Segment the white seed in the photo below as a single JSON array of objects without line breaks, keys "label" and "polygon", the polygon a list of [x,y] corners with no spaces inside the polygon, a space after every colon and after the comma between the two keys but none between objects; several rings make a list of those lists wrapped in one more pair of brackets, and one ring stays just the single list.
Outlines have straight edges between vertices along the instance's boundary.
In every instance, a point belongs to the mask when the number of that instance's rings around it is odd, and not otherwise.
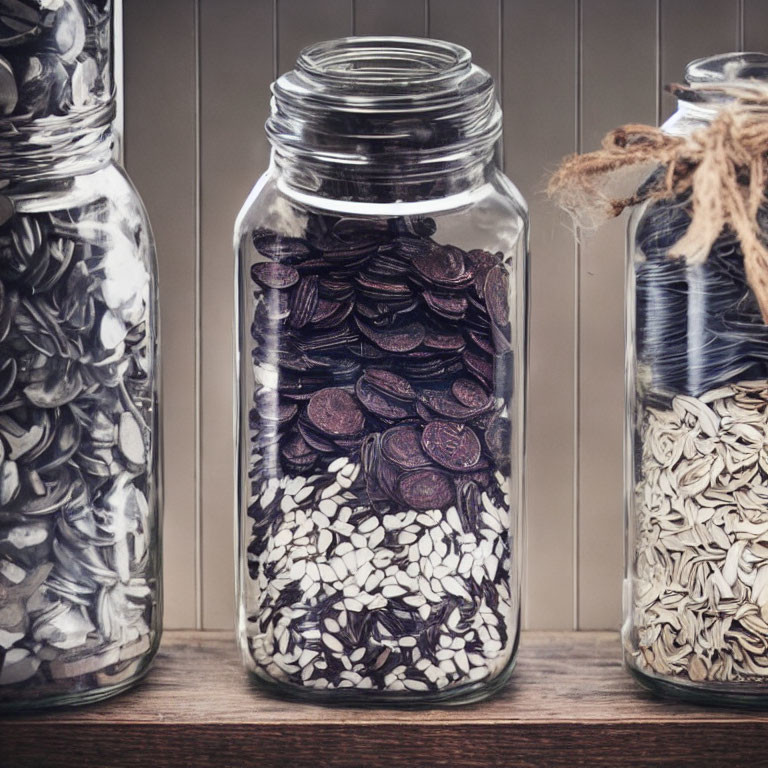
[{"label": "white seed", "polygon": [[365,591],[371,592],[377,588],[382,580],[383,576],[381,572],[377,570],[370,574],[370,575],[365,582],[364,587]]},{"label": "white seed", "polygon": [[396,585],[386,585],[381,591],[383,596],[387,598],[394,598],[399,597],[407,593],[407,590],[400,586]]},{"label": "white seed", "polygon": [[457,579],[452,576],[447,576],[442,580],[442,584],[446,591],[456,596],[465,597],[469,599],[469,595]]},{"label": "white seed", "polygon": [[260,501],[261,507],[264,508],[268,507],[274,499],[276,494],[276,487],[269,487],[261,494]]},{"label": "white seed", "polygon": [[343,651],[343,646],[340,641],[336,639],[334,635],[327,633],[322,633],[322,641],[324,645],[328,648],[333,651],[339,652]]},{"label": "white seed", "polygon": [[369,517],[362,521],[358,526],[358,531],[363,534],[369,533],[376,529],[379,525],[378,519],[375,517]]},{"label": "white seed", "polygon": [[295,496],[298,491],[305,485],[305,480],[302,476],[298,476],[293,478],[286,484],[285,488],[287,495]]},{"label": "white seed", "polygon": [[315,525],[319,528],[326,528],[330,525],[330,521],[328,517],[320,511],[317,510],[312,513],[312,520]]},{"label": "white seed", "polygon": [[319,532],[317,540],[317,545],[318,551],[322,553],[326,552],[332,543],[333,537],[331,533],[328,529],[324,528]]},{"label": "white seed", "polygon": [[338,494],[341,489],[339,485],[334,482],[324,489],[321,494],[321,499],[327,499],[333,497]]},{"label": "white seed", "polygon": [[305,486],[296,493],[294,497],[295,501],[299,503],[303,501],[309,497],[312,493],[315,487],[311,486]]},{"label": "white seed", "polygon": [[278,533],[272,540],[272,544],[276,547],[284,546],[288,544],[292,541],[293,536],[291,531],[286,528],[282,528]]},{"label": "white seed", "polygon": [[345,457],[339,457],[329,464],[328,469],[328,473],[336,473],[348,464],[348,459]]},{"label": "white seed", "polygon": [[326,563],[320,563],[318,566],[320,574],[321,579],[325,582],[332,582],[337,579],[337,575],[333,568]]},{"label": "white seed", "polygon": [[452,506],[446,511],[446,520],[454,530],[458,533],[463,533],[463,529],[461,523],[461,521],[456,508]]},{"label": "white seed", "polygon": [[348,523],[346,523],[336,520],[331,526],[331,528],[342,535],[346,536],[350,536],[354,531],[354,527]]},{"label": "white seed", "polygon": [[336,503],[330,499],[326,498],[322,499],[318,505],[319,511],[328,518],[332,518],[336,513],[338,507]]}]

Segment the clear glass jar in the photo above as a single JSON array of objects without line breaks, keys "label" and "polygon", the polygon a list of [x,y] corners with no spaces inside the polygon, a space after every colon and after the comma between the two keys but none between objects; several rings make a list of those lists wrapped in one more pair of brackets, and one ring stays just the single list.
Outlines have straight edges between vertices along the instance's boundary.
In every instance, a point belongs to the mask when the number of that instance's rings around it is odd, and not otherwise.
[{"label": "clear glass jar", "polygon": [[468,50],[445,42],[400,38],[350,38],[315,45],[303,51],[294,70],[276,80],[267,131],[272,144],[272,163],[247,200],[236,225],[238,370],[239,642],[246,667],[259,682],[281,692],[318,700],[390,703],[458,702],[483,698],[504,684],[512,670],[519,637],[520,561],[519,523],[523,505],[524,415],[526,359],[527,212],[524,200],[498,167],[501,114],[489,75],[472,63]]},{"label": "clear glass jar", "polygon": [[111,5],[108,0],[0,0],[0,255],[0,710],[91,702],[123,690],[143,676],[158,646],[160,635],[160,438],[158,404],[158,341],[155,252],[149,222],[136,190],[112,158],[114,103],[111,55]]},{"label": "clear glass jar", "polygon": [[[692,265],[668,255],[669,248],[686,232],[691,215],[688,195],[679,199],[648,202],[631,216],[628,244],[626,493],[626,557],[624,647],[626,666],[643,685],[659,693],[707,702],[763,704],[768,700],[768,391],[768,332],[745,275],[743,254],[734,233],[723,231],[704,263]],[[737,53],[695,61],[686,68],[687,83],[719,83],[749,78],[768,79],[768,55]],[[723,104],[722,97],[682,93],[678,110],[663,127],[674,135],[687,135],[711,121]]]}]

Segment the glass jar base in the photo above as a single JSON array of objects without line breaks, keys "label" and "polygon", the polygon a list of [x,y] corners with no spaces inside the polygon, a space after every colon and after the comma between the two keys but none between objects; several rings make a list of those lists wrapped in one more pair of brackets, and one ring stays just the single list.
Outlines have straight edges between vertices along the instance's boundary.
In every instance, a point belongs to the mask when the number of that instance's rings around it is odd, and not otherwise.
[{"label": "glass jar base", "polygon": [[369,689],[362,691],[351,689],[338,689],[331,691],[319,691],[315,689],[304,689],[266,680],[255,673],[252,669],[248,669],[249,680],[254,689],[283,700],[298,701],[330,706],[349,707],[361,706],[400,709],[418,709],[462,706],[474,704],[488,699],[499,693],[509,681],[516,667],[519,645],[519,632],[513,646],[511,658],[502,672],[489,682],[482,680],[440,691],[425,693],[409,691],[393,692],[373,691]]},{"label": "glass jar base", "polygon": [[401,709],[419,709],[464,706],[478,703],[497,695],[509,681],[517,664],[514,658],[507,668],[491,682],[480,681],[438,692],[427,694],[404,691],[389,693],[346,689],[323,692],[311,689],[306,690],[264,680],[251,670],[248,671],[249,679],[254,689],[283,700],[304,702],[327,706],[346,707],[371,707]]},{"label": "glass jar base", "polygon": [[36,699],[0,701],[0,715],[10,715],[47,710],[72,708],[94,704],[119,695],[139,685],[144,679],[152,667],[154,652],[146,660],[131,677],[114,684],[86,690],[50,695],[42,695]]},{"label": "glass jar base", "polygon": [[747,709],[768,709],[768,685],[762,693],[757,690],[757,684],[740,684],[750,686],[754,692],[736,691],[733,685],[724,688],[722,683],[709,684],[676,682],[645,673],[631,665],[625,663],[625,668],[641,686],[655,695],[667,699],[673,699],[687,703],[716,707],[725,707]]}]

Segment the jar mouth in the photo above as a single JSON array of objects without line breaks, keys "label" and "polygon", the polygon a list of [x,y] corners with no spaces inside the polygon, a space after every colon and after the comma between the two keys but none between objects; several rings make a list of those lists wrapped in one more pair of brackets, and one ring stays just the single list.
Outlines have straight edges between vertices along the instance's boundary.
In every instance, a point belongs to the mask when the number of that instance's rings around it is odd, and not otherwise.
[{"label": "jar mouth", "polygon": [[501,113],[491,76],[472,62],[470,51],[457,44],[436,40],[400,37],[351,37],[314,44],[301,52],[295,69],[279,77],[272,85],[272,109],[265,127],[279,165],[287,171],[291,185],[305,191],[322,189],[324,179],[341,178],[381,189],[396,180],[399,185],[418,182],[426,176],[460,175],[467,166],[489,165],[501,134]]},{"label": "jar mouth", "polygon": [[349,86],[359,89],[361,85],[378,89],[383,86],[394,89],[399,87],[422,88],[433,88],[440,83],[454,78],[471,67],[471,54],[466,48],[446,41],[400,37],[352,37],[334,41],[323,42],[304,48],[297,61],[297,70],[307,77]]}]

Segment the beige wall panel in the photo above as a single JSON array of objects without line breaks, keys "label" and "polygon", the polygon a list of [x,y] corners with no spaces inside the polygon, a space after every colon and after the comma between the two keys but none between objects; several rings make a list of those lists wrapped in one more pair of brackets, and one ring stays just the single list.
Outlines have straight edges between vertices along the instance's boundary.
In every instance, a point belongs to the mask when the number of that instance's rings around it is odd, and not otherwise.
[{"label": "beige wall panel", "polygon": [[232,246],[235,217],[254,183],[268,165],[268,146],[263,127],[269,108],[269,88],[273,70],[272,0],[201,0],[200,38],[201,306],[201,428],[202,570],[202,600],[203,628],[229,628],[233,620],[234,597],[233,534],[234,487],[233,398],[233,299],[234,259]]},{"label": "beige wall panel", "polygon": [[160,273],[163,374],[163,417],[165,448],[165,503],[164,548],[165,625],[171,628],[196,626],[196,556],[195,401],[196,313],[195,309],[196,243],[195,193],[196,187],[196,102],[195,69],[196,43],[194,0],[130,0],[124,4],[125,154],[126,166],[148,208],[157,243]]},{"label": "beige wall panel", "polygon": [[[724,52],[738,50],[740,34],[739,11],[739,0],[661,0],[661,17],[660,21],[661,41],[660,61],[661,85],[682,81],[686,64],[693,59]],[[670,94],[664,93],[662,97],[661,119],[665,119],[675,110],[675,98]]]},{"label": "beige wall panel", "polygon": [[448,40],[465,46],[472,51],[474,61],[489,72],[495,79],[498,93],[501,93],[501,31],[499,26],[501,6],[500,0],[430,0],[429,27],[429,37]]},{"label": "beige wall panel", "polygon": [[[624,326],[625,219],[610,222],[583,240],[581,251],[579,283],[579,359],[578,382],[579,407],[578,582],[578,629],[617,628],[620,622],[623,561],[623,506]],[[632,0],[582,0],[581,147],[584,152],[598,148],[604,133],[621,124],[631,122],[655,123],[657,102],[657,23],[655,3]]]},{"label": "beige wall panel", "polygon": [[744,0],[744,50],[768,52],[768,2],[764,0]]},{"label": "beige wall panel", "polygon": [[311,43],[351,35],[353,11],[352,0],[277,0],[278,16],[277,20],[278,72],[282,73],[292,68],[300,50]]},{"label": "beige wall panel", "polygon": [[426,35],[426,10],[427,6],[425,0],[353,0],[355,13],[355,24],[354,34],[361,35],[389,35],[422,36]]},{"label": "beige wall panel", "polygon": [[528,464],[527,560],[525,576],[524,615],[527,626],[534,628],[572,628],[574,615],[574,402],[575,276],[574,241],[568,222],[545,197],[546,172],[554,168],[562,156],[575,151],[576,81],[576,27],[575,0],[504,0],[503,89],[506,169],[530,204],[532,224],[531,298],[532,296]]}]

